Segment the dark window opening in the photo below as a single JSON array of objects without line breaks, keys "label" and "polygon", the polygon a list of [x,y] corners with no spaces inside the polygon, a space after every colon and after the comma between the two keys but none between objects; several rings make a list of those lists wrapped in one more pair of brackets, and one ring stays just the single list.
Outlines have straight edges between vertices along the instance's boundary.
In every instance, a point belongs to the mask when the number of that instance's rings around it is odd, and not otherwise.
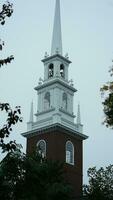
[{"label": "dark window opening", "polygon": [[62,78],[65,78],[64,67],[64,65],[62,63],[60,66],[60,74]]},{"label": "dark window opening", "polygon": [[49,67],[48,71],[49,69],[48,74],[49,79],[50,78],[53,77],[54,73],[54,65],[52,64],[50,64]]}]

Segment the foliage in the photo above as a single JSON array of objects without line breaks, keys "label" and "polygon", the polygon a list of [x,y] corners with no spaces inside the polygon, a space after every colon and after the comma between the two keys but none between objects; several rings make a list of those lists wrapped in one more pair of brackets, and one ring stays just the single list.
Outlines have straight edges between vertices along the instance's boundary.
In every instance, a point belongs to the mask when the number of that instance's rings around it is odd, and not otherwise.
[{"label": "foliage", "polygon": [[[4,127],[0,127],[0,149],[1,147],[3,152],[8,151],[8,152],[13,151],[21,147],[18,145],[17,145],[15,141],[10,141],[9,143],[5,143],[4,139],[8,137],[9,137],[10,134],[12,130],[12,126],[19,122],[20,121],[21,123],[22,119],[20,116],[21,113],[20,108],[19,106],[14,109],[16,110],[12,110],[9,104],[7,103],[1,103],[0,101],[0,111],[5,111],[7,115],[6,122],[3,126]],[[0,3],[0,24],[3,25],[5,24],[6,18],[8,18],[12,15],[13,11],[13,5],[9,2],[7,2],[2,5]],[[10,56],[4,59],[0,59],[0,67],[5,64],[9,63],[15,58],[12,56]],[[0,38],[0,51],[4,50],[3,49],[4,43]]]},{"label": "foliage", "polygon": [[13,5],[9,2],[8,1],[6,5],[6,3],[2,5],[2,7],[0,11],[0,22],[2,26],[3,24],[4,26],[5,22],[6,17],[10,17],[12,15],[13,11],[12,7]]},{"label": "foliage", "polygon": [[[2,6],[0,3],[0,24],[3,25],[5,24],[6,18],[8,18],[12,15],[13,11],[13,7],[12,9],[13,5],[9,2],[6,2],[8,3],[4,3]],[[10,56],[8,56],[8,57],[4,59],[0,59],[0,67],[5,64],[7,64],[11,62],[14,58],[12,55]],[[2,51],[4,44],[4,43],[0,38],[0,51]]]},{"label": "foliage", "polygon": [[[101,89],[102,95],[104,95],[104,101],[102,103],[104,108],[103,109],[105,116],[104,122],[103,123],[107,126],[105,127],[109,127],[113,128],[113,81],[110,81],[104,85],[103,86]],[[111,78],[113,75],[113,65],[109,71]]]},{"label": "foliage", "polygon": [[17,200],[14,197],[18,190],[17,188],[19,187],[20,181],[22,181],[24,176],[25,171],[23,170],[22,172],[24,161],[24,156],[19,150],[17,151],[8,153],[7,155],[0,164],[0,199],[9,200],[13,200],[13,199]]},{"label": "foliage", "polygon": [[113,165],[111,165],[105,168],[105,170],[102,166],[98,171],[96,168],[97,167],[89,168],[89,169],[87,173],[88,173],[89,181],[89,185],[85,185],[83,190],[84,192],[84,197],[85,195],[86,199],[91,200],[113,200]]},{"label": "foliage", "polygon": [[0,168],[0,199],[17,200],[56,200],[60,199],[65,200],[69,200],[71,199],[70,192],[71,194],[71,189],[69,185],[68,185],[64,182],[63,173],[63,166],[61,163],[57,162],[43,160],[38,156],[40,155],[34,155],[31,157],[26,156],[20,152],[18,151],[16,152],[10,152],[6,157],[1,163]]},{"label": "foliage", "polygon": [[2,148],[3,152],[8,151],[8,152],[10,151],[14,151],[18,146],[15,141],[10,141],[9,143],[5,143],[4,139],[8,137],[9,137],[9,136],[12,131],[12,126],[19,122],[19,121],[22,122],[22,118],[19,116],[21,113],[20,108],[19,106],[15,108],[15,110],[13,111],[8,103],[0,103],[0,111],[5,111],[7,114],[6,124],[4,124],[2,128],[0,130],[0,147]]}]

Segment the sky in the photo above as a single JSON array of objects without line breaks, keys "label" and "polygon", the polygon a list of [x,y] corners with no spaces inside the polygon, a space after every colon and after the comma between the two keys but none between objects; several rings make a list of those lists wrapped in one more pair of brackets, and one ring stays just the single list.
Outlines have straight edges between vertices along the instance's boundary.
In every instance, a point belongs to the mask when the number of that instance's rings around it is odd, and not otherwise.
[{"label": "sky", "polygon": [[[84,183],[87,183],[87,169],[94,166],[103,167],[113,164],[113,131],[105,127],[102,123],[104,118],[100,88],[103,84],[110,80],[108,71],[110,66],[112,65],[113,53],[113,0],[61,0],[61,13],[62,29],[63,51],[64,56],[68,51],[69,57],[72,62],[69,69],[69,78],[73,79],[75,88],[78,90],[74,98],[74,111],[76,115],[78,102],[80,102],[81,108],[81,116],[84,127],[84,133],[90,137],[84,142],[84,163],[83,173]],[[13,130],[12,138],[17,140],[18,143],[22,143],[24,152],[26,147],[26,140],[20,134],[26,131],[26,122],[29,120],[30,106],[32,99],[34,103],[34,110],[36,113],[37,107],[37,95],[34,87],[38,85],[38,81],[41,76],[43,79],[44,68],[41,59],[43,59],[46,51],[50,54],[52,37],[55,0],[28,0],[12,0],[14,7],[14,12],[12,17],[6,21],[6,25],[0,28],[0,38],[5,41],[5,46],[1,56],[2,57],[9,55],[15,55],[15,60],[10,65],[2,67],[0,70],[0,102],[9,102],[13,108],[20,104],[23,118],[23,123],[19,123]],[[4,116],[1,116],[0,122],[3,123]]]}]

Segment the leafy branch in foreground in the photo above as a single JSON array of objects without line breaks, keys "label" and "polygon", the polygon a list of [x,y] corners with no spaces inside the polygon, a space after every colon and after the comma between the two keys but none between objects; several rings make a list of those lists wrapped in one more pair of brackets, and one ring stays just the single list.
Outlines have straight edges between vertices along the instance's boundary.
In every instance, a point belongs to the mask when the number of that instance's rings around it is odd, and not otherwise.
[{"label": "leafy branch in foreground", "polygon": [[14,151],[17,147],[17,145],[15,141],[10,141],[9,143],[5,143],[4,140],[4,139],[9,137],[9,136],[12,131],[12,126],[18,123],[18,122],[22,122],[22,118],[20,117],[21,113],[20,106],[15,107],[15,111],[14,109],[13,111],[8,103],[0,103],[0,111],[5,111],[7,115],[6,124],[4,125],[3,126],[0,130],[0,147],[2,148],[3,152],[8,151],[8,152],[10,151]]},{"label": "leafy branch in foreground", "polygon": [[[22,118],[20,117],[21,113],[20,108],[19,106],[15,107],[15,111],[14,109],[13,111],[8,103],[0,103],[0,111],[5,111],[6,115],[7,113],[6,123],[0,129],[0,147],[2,150],[2,152],[12,152],[18,149],[20,149],[20,145],[18,145],[17,146],[16,141],[11,141],[7,143],[5,141],[6,138],[8,138],[12,130],[12,126],[22,121]],[[6,18],[8,18],[12,15],[13,11],[13,4],[8,1],[6,3],[2,4],[0,2],[0,25],[4,25],[6,21]],[[13,56],[8,56],[8,57],[4,59],[0,59],[0,67],[11,62],[14,58]],[[4,43],[0,38],[0,51],[4,50],[3,49]]]},{"label": "leafy branch in foreground", "polygon": [[10,63],[13,59],[14,61],[14,57],[12,56],[8,57],[6,59],[0,60],[0,67],[4,65],[5,64],[7,64]]},{"label": "leafy branch in foreground", "polygon": [[[3,25],[5,24],[5,21],[8,16],[8,18],[12,15],[13,11],[13,4],[9,3],[11,2],[6,2],[8,3],[4,3],[2,6],[0,3],[0,24]],[[0,67],[4,65],[5,64],[7,64],[11,62],[14,58],[14,56],[10,55],[12,56],[8,56],[8,57],[4,59],[0,59]],[[4,42],[1,41],[1,38],[0,41],[0,51],[2,51],[3,50]]]},{"label": "leafy branch in foreground", "polygon": [[[105,84],[103,86],[100,90],[102,94],[103,97],[104,95],[104,101],[102,102],[103,106],[103,112],[104,110],[105,118],[103,124],[107,125],[106,126],[106,127],[110,127],[113,128],[113,81],[110,81]],[[109,71],[111,77],[113,77],[113,67],[112,65]]]},{"label": "leafy branch in foreground", "polygon": [[4,25],[5,24],[5,20],[6,18],[11,16],[13,12],[13,7],[12,9],[13,5],[12,3],[11,5],[11,3],[7,1],[7,3],[5,3],[1,6],[0,4],[0,21],[1,25]]},{"label": "leafy branch in foreground", "polygon": [[98,171],[96,168],[97,167],[89,168],[87,173],[89,178],[89,184],[84,186],[83,190],[84,194],[84,196],[85,196],[87,200],[113,200],[113,165],[110,165],[104,169],[102,166]]}]

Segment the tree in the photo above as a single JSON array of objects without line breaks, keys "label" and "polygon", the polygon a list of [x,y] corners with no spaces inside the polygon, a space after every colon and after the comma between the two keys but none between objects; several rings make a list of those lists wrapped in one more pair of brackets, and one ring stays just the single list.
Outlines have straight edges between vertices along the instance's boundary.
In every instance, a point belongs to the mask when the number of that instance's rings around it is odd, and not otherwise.
[{"label": "tree", "polygon": [[7,156],[1,161],[0,166],[0,199],[9,200],[14,200],[17,193],[17,189],[19,186],[20,182],[22,182],[25,172],[24,170],[22,171],[24,164],[24,154],[21,153],[20,150],[16,150],[14,151],[8,152]]},{"label": "tree", "polygon": [[48,161],[37,154],[35,154],[32,156],[27,156],[23,154],[19,151],[14,151],[16,152],[11,152],[7,154],[6,158],[1,162],[0,169],[0,199],[17,200],[56,200],[60,199],[65,200],[71,200],[71,190],[70,186],[65,183],[63,173],[63,164],[62,164],[58,162]]},{"label": "tree", "polygon": [[19,106],[16,107],[14,111],[13,111],[8,103],[0,103],[0,111],[5,111],[7,114],[6,124],[4,124],[2,128],[0,130],[0,147],[2,148],[3,152],[7,151],[10,152],[8,151],[13,151],[17,148],[19,147],[16,143],[15,141],[11,141],[7,143],[3,140],[8,137],[9,137],[9,136],[12,131],[12,126],[19,122],[19,121],[22,122],[22,118],[20,116],[21,113],[20,108]]},{"label": "tree", "polygon": [[[113,128],[113,81],[110,81],[104,85],[103,86],[101,89],[102,95],[104,95],[104,101],[102,102],[103,106],[103,109],[105,116],[104,122],[103,122],[106,126],[107,127]],[[113,75],[113,66],[112,66],[109,71],[111,78]]]},{"label": "tree", "polygon": [[89,168],[89,169],[87,173],[88,173],[89,181],[89,185],[85,185],[83,189],[84,193],[84,197],[85,195],[86,199],[91,200],[113,200],[113,165],[111,165],[105,168],[105,170],[102,166],[98,171],[96,168],[97,167]]},{"label": "tree", "polygon": [[[10,2],[6,2],[8,3],[4,3],[3,5],[0,5],[0,24],[3,25],[5,24],[6,18],[8,18],[12,15],[13,11],[12,5],[13,6]],[[12,55],[10,56],[6,57],[8,58],[0,59],[0,67],[5,64],[10,63],[14,58]],[[0,38],[0,51],[2,51],[4,44],[4,40],[3,42]]]},{"label": "tree", "polygon": [[[12,130],[12,126],[19,122],[17,121],[22,121],[22,118],[20,116],[21,113],[20,108],[19,106],[12,110],[10,105],[8,104],[10,103],[0,103],[0,111],[5,111],[7,114],[6,124],[1,127],[0,130],[0,147],[2,148],[3,152],[6,151],[14,151],[17,147],[18,146],[15,141],[10,141],[9,143],[5,143],[4,139],[8,137],[9,137],[10,134]],[[8,18],[12,15],[13,11],[12,5],[13,6],[10,2],[8,2],[1,5],[0,3],[0,24],[3,25],[5,24],[6,18]],[[0,67],[5,64],[9,63],[15,58],[12,56],[10,56],[4,59],[0,59]],[[2,51],[4,44],[0,38],[0,51]]]}]

